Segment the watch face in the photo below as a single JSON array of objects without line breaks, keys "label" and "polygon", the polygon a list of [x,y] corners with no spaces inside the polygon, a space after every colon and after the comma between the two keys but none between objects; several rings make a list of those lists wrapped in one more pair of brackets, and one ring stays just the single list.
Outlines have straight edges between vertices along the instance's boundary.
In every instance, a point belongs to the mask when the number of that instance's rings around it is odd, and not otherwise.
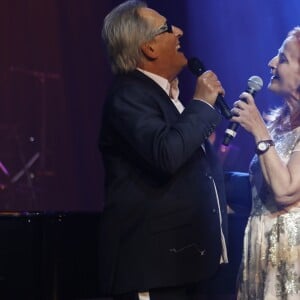
[{"label": "watch face", "polygon": [[256,148],[256,153],[258,154],[262,154],[266,152],[270,147],[275,145],[273,141],[274,140],[264,140],[259,142],[258,141]]},{"label": "watch face", "polygon": [[261,151],[266,151],[264,150],[268,149],[269,144],[265,142],[260,142],[257,146],[258,150]]}]

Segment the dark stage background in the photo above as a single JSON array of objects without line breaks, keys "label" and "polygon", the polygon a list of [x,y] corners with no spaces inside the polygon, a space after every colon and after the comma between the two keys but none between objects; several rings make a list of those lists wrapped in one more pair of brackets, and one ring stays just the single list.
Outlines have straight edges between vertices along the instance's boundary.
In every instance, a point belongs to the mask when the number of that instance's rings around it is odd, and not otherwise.
[{"label": "dark stage background", "polygon": [[[122,1],[82,0],[1,0],[0,5],[0,37],[1,41],[0,60],[0,103],[1,107],[0,122],[0,211],[101,211],[103,196],[103,174],[100,156],[97,149],[97,141],[103,101],[111,76],[100,38],[100,30],[103,18],[110,9]],[[188,57],[197,56],[210,68],[216,72],[226,90],[226,99],[230,107],[245,88],[250,75],[260,75],[266,84],[256,98],[262,112],[281,103],[266,88],[269,78],[267,63],[276,53],[288,31],[300,23],[300,8],[298,0],[247,0],[209,1],[187,0],[177,1],[151,0],[147,3],[167,17],[170,22],[182,28],[186,34],[181,40],[182,48]],[[225,170],[247,171],[254,145],[250,136],[243,129],[223,155]],[[188,101],[193,93],[194,77],[185,69],[180,76],[181,98],[183,102]],[[218,150],[227,123],[225,119],[218,131],[215,145]]]}]

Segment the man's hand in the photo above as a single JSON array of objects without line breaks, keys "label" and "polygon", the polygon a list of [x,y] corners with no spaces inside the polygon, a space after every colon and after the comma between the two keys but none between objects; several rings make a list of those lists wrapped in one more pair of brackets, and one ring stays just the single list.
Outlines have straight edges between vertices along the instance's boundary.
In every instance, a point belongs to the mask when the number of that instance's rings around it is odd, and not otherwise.
[{"label": "man's hand", "polygon": [[218,95],[220,94],[224,96],[225,92],[225,91],[222,86],[216,75],[216,74],[211,71],[207,71],[197,78],[197,80],[194,94],[193,99],[197,100],[201,100],[206,102],[211,105],[214,106],[216,100]]}]

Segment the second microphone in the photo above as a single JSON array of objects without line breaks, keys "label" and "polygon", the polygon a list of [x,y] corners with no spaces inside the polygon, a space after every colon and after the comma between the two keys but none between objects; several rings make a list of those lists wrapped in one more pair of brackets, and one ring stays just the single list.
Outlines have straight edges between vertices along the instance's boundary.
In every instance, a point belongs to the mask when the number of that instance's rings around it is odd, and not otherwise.
[{"label": "second microphone", "polygon": [[[251,76],[248,80],[246,92],[250,94],[254,97],[257,91],[258,92],[263,86],[263,80],[258,76]],[[225,132],[224,140],[223,141],[223,145],[228,146],[232,139],[236,136],[237,130],[239,126],[239,123],[235,122],[231,122],[228,126]],[[243,99],[239,99],[243,101],[245,100]]]}]

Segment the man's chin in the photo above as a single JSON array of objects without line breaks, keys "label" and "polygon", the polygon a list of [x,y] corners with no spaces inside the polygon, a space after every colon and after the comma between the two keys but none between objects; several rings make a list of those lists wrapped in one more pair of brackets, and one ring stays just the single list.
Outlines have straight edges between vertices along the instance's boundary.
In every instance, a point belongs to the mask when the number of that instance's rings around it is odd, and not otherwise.
[{"label": "man's chin", "polygon": [[188,63],[188,61],[185,55],[181,52],[178,52],[181,54],[182,58],[182,67],[186,67]]}]

